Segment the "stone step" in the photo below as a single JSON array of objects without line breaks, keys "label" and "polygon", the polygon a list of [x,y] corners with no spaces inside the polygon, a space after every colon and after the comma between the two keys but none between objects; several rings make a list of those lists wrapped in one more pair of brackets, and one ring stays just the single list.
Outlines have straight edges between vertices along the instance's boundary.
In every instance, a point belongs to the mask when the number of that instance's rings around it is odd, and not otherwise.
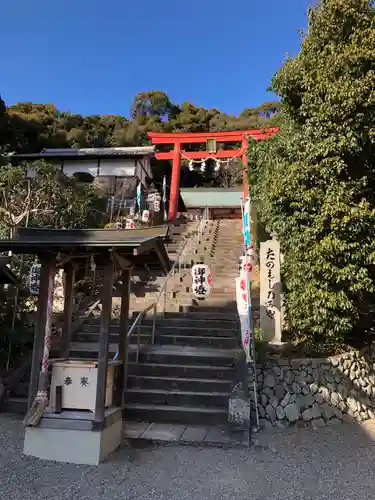
[{"label": "stone step", "polygon": [[[239,322],[237,315],[229,317],[227,313],[220,313],[220,312],[209,314],[202,314],[201,312],[193,311],[189,311],[184,313],[178,312],[167,312],[163,321],[163,326],[180,326],[189,327],[194,323],[196,327],[203,328],[208,328],[237,329]],[[142,323],[145,325],[153,324],[151,319],[145,319]]]},{"label": "stone step", "polygon": [[[164,318],[161,314],[156,316],[156,324],[169,327],[172,326],[177,326],[190,327],[195,323],[198,328],[220,328],[224,329],[231,328],[237,328],[238,322],[237,316],[229,317],[226,312],[222,313],[218,312],[212,315],[206,314],[202,315],[200,311],[179,312],[166,312]],[[100,327],[100,317],[92,317],[83,324],[86,325],[95,326]],[[151,310],[149,315],[146,315],[142,322],[143,326],[149,326],[153,324],[153,314]],[[133,311],[130,321],[130,325],[142,310],[142,309]],[[118,320],[113,319],[111,323],[111,327],[118,327],[119,323]]]},{"label": "stone step", "polygon": [[124,408],[123,413],[124,418],[131,420],[135,420],[149,422],[180,423],[194,425],[206,425],[227,424],[228,420],[228,413],[227,409],[221,408],[207,408],[149,404],[127,403]]},{"label": "stone step", "polygon": [[[235,284],[233,281],[233,285],[223,284],[217,284],[215,279],[211,288],[211,296],[221,296],[226,297],[229,295],[233,294],[233,290],[235,293]],[[176,292],[179,294],[188,294],[192,297],[192,278],[190,274],[189,278],[190,278],[188,283],[180,288]]]},{"label": "stone step", "polygon": [[[226,328],[225,327],[210,328],[200,323],[197,326],[194,322],[188,321],[186,325],[183,321],[182,323],[174,326],[165,324],[160,320],[156,322],[156,330],[158,335],[167,336],[179,335],[190,336],[210,336],[218,338],[233,337],[237,336],[238,328]],[[93,325],[85,324],[78,334],[87,334],[98,335],[100,331],[100,325],[98,324]],[[151,335],[152,331],[152,322],[141,322],[141,335]],[[110,334],[118,334],[119,330],[119,323],[110,325]]]},{"label": "stone step", "polygon": [[[179,300],[177,296],[173,302],[169,300],[166,304],[166,312],[169,313],[174,313],[172,312],[187,314],[191,312],[204,313],[210,314],[223,313],[229,314],[230,317],[235,318],[237,314],[237,307],[236,302],[232,300],[227,302],[210,302],[209,300],[205,301],[205,305],[199,303],[195,303],[194,299],[188,300]],[[143,311],[148,307],[153,305],[153,300],[142,302],[141,301],[135,302],[131,308],[133,310]]]},{"label": "stone step", "polygon": [[142,354],[142,359],[146,363],[175,364],[180,364],[187,365],[192,364],[197,365],[201,364],[208,365],[232,367],[234,363],[234,357],[240,354],[240,349],[224,349],[178,346],[160,346],[154,345],[146,348]]},{"label": "stone step", "polygon": [[156,331],[155,340],[155,344],[166,345],[188,346],[195,347],[210,347],[218,349],[236,349],[238,346],[238,340],[234,337],[219,337],[184,335],[179,335],[169,336],[159,335]]},{"label": "stone step", "polygon": [[[170,311],[166,311],[164,317],[161,313],[157,315],[157,319],[163,319],[163,322],[172,320],[173,319],[177,319],[183,322],[195,320],[200,321],[204,321],[208,319],[217,319],[226,323],[223,327],[226,327],[228,323],[237,323],[238,319],[236,314],[230,314],[226,311],[217,311],[211,314],[208,313],[202,314],[199,310],[195,309],[190,311],[188,310],[184,312]],[[144,310],[142,309],[138,311],[133,311],[132,318],[136,318],[139,313]],[[149,315],[146,315],[145,321],[154,316],[152,310],[151,310]]]},{"label": "stone step", "polygon": [[27,411],[27,397],[15,397],[11,396],[11,397],[5,399],[5,400],[2,406],[1,411],[7,413],[19,415],[25,415]]},{"label": "stone step", "polygon": [[151,442],[160,443],[164,442],[185,445],[189,444],[196,446],[225,446],[225,449],[232,448],[244,448],[249,446],[249,434],[247,430],[243,431],[230,432],[227,426],[219,426],[213,425],[201,426],[163,423],[149,422],[142,422],[124,421],[124,438],[130,441],[134,440],[147,443]]},{"label": "stone step", "polygon": [[[238,340],[234,337],[219,337],[184,335],[161,335],[157,330],[155,333],[155,344],[166,345],[174,345],[200,347],[211,347],[223,349],[235,349],[238,345]],[[94,343],[99,341],[99,333],[82,332],[76,334],[74,338],[75,342]],[[152,334],[140,334],[140,344],[152,344]],[[118,344],[120,338],[118,333],[110,333],[110,343]],[[138,335],[136,333],[130,336],[130,344],[137,344]]]},{"label": "stone step", "polygon": [[128,378],[128,388],[155,389],[159,390],[196,392],[219,393],[229,393],[231,389],[231,381],[227,380],[222,380],[198,378],[183,378],[167,376],[166,377],[152,376],[140,376],[130,375]]},{"label": "stone step", "polygon": [[226,304],[217,304],[209,305],[205,306],[193,303],[187,304],[179,304],[179,310],[188,314],[193,313],[200,314],[208,318],[211,317],[215,317],[217,313],[225,314],[231,318],[236,319],[237,317],[237,306],[234,301]]},{"label": "stone step", "polygon": [[[72,341],[70,347],[70,357],[86,359],[98,359],[99,351],[99,342],[80,342]],[[117,352],[118,344],[116,343],[110,343],[108,351],[109,353],[109,358],[112,359]],[[134,361],[135,357],[135,352],[131,350],[129,353],[129,359]]]},{"label": "stone step", "polygon": [[175,364],[145,363],[143,364],[129,363],[129,374],[133,375],[159,377],[198,378],[207,379],[226,380],[231,381],[233,377],[233,367],[206,365],[202,364],[198,365],[190,364],[186,365],[182,364]]},{"label": "stone step", "polygon": [[[233,293],[224,296],[218,297],[212,294],[203,299],[196,299],[192,293],[189,294],[185,292],[180,293],[176,293],[175,299],[177,299],[179,304],[185,306],[190,305],[201,308],[208,307],[221,307],[225,308],[229,305],[236,307],[236,303],[235,290]],[[171,299],[168,303],[172,305]]]},{"label": "stone step", "polygon": [[[235,299],[236,292],[234,279],[232,287],[228,286],[228,282],[226,285],[225,291],[223,290],[224,286],[222,287],[218,284],[214,282],[215,288],[212,287],[210,290],[210,295],[203,301],[210,300],[217,302],[231,300],[233,300],[233,296]],[[193,286],[191,277],[188,284],[187,284],[172,293],[175,295],[185,299],[190,298],[195,298],[192,291]]]},{"label": "stone step", "polygon": [[170,391],[155,389],[151,389],[131,388],[126,391],[126,399],[127,403],[134,403],[160,405],[181,406],[183,407],[224,408],[228,407],[229,392],[220,393],[212,392],[197,392],[170,390]]},{"label": "stone step", "polygon": [[27,398],[28,396],[29,383],[28,381],[26,382],[22,382],[18,384],[17,385],[11,392],[11,397],[15,398],[19,399],[18,398],[22,399],[23,398]]},{"label": "stone step", "polygon": [[[234,363],[235,356],[240,355],[241,349],[225,349],[206,347],[187,346],[165,345],[141,345],[140,360],[145,363],[174,364],[180,364],[187,365],[192,364],[197,365],[201,364],[208,365],[232,367]],[[71,342],[70,357],[75,357],[85,359],[97,359],[99,354],[99,342]],[[136,357],[137,346],[132,343],[129,347],[129,361],[134,361]],[[113,358],[117,351],[118,343],[109,343],[109,358]]]}]

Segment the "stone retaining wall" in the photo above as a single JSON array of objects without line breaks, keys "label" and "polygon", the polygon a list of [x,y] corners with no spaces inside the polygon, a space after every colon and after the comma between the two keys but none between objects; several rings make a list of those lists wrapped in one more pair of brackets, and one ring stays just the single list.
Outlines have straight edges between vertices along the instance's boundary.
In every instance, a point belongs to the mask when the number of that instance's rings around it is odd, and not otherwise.
[{"label": "stone retaining wall", "polygon": [[[279,358],[267,360],[257,365],[258,406],[261,426],[274,425],[309,425],[315,427],[337,424],[343,422],[362,421],[375,418],[375,368],[374,357],[369,357],[357,352],[351,352],[338,356],[321,359],[291,359]],[[250,384],[249,389],[253,388],[254,374],[250,367],[249,380]],[[252,402],[252,422],[254,417],[254,402]]]}]

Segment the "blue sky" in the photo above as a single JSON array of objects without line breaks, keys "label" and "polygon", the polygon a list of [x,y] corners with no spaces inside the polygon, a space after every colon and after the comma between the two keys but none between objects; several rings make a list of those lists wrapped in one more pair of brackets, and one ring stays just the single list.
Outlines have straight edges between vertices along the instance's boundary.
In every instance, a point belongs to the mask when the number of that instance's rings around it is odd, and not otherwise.
[{"label": "blue sky", "polygon": [[274,97],[265,91],[272,76],[282,64],[286,53],[296,54],[300,41],[297,28],[306,28],[306,13],[310,0],[69,0],[0,0],[1,37],[0,50],[0,94],[8,105],[19,101],[52,102],[61,110],[84,114],[128,114],[132,99],[138,91],[159,89],[165,91],[174,102],[181,103],[186,100],[200,106],[217,108],[228,113],[238,114],[246,107],[256,106]]}]

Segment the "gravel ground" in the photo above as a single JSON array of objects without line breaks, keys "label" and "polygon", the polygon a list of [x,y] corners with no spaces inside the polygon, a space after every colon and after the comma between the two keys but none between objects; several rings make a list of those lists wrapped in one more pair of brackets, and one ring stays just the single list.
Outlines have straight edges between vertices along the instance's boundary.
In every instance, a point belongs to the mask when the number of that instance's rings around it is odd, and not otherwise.
[{"label": "gravel ground", "polygon": [[172,499],[185,500],[235,500],[239,499],[270,500],[324,499],[335,500],[366,500],[375,498],[375,444],[371,436],[372,429],[346,425],[314,431],[304,429],[276,431],[257,436],[258,444],[250,450],[238,449],[201,448],[168,446],[138,449],[125,448],[116,453],[111,459],[97,468],[45,462],[21,455],[23,430],[21,421],[11,416],[0,416],[0,500],[11,500],[79,500],[119,499],[156,500]]}]

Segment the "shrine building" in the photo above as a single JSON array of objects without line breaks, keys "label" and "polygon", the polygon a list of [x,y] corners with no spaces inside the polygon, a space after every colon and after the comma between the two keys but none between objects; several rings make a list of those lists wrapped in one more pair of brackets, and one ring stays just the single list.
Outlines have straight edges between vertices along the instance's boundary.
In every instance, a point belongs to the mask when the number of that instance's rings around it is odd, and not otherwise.
[{"label": "shrine building", "polygon": [[198,219],[202,216],[209,220],[228,219],[241,219],[241,197],[243,197],[243,186],[230,188],[216,187],[180,188],[182,201],[184,206],[184,212],[189,220],[193,220]]},{"label": "shrine building", "polygon": [[44,149],[40,153],[22,154],[16,154],[11,157],[13,161],[28,161],[43,160],[54,165],[64,174],[68,177],[76,176],[80,180],[94,183],[106,196],[115,198],[115,204],[121,203],[124,207],[134,204],[137,186],[141,181],[143,190],[147,190],[153,179],[151,160],[154,156],[154,147],[150,147],[115,147],[93,148],[82,148]]}]

